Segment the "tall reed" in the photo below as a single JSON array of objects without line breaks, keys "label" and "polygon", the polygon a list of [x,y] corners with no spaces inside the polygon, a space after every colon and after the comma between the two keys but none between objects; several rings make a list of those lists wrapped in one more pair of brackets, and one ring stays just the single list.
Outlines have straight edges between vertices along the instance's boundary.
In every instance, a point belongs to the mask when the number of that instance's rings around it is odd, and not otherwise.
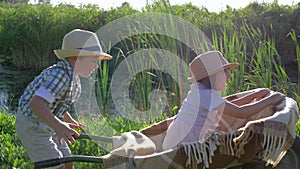
[{"label": "tall reed", "polygon": [[294,92],[293,93],[294,95],[297,99],[298,106],[300,107],[300,45],[297,40],[300,37],[298,36],[297,35],[295,30],[292,30],[289,35],[290,35],[291,38],[294,43],[296,52],[296,58],[298,67],[297,71],[298,69],[298,82],[296,88],[298,89],[294,90],[293,90]]},{"label": "tall reed", "polygon": [[[295,89],[291,89],[291,83],[275,46],[275,41],[274,36],[267,35],[265,31],[251,26],[244,23],[242,27],[238,29],[225,26],[221,29],[222,33],[219,37],[214,30],[212,34],[212,43],[215,50],[220,50],[230,62],[239,62],[240,66],[232,71],[232,79],[228,83],[225,95],[231,94],[255,88],[269,88],[272,90],[281,92],[298,100]],[[173,115],[177,113],[185,94],[180,93],[180,88],[182,84],[188,85],[190,83],[187,80],[180,83],[176,82],[173,77],[160,70],[147,69],[138,73],[131,81],[130,93],[130,98],[134,106],[138,109],[142,111],[149,109],[149,92],[156,88],[163,91],[167,95],[166,107],[165,111]],[[159,48],[168,50],[174,53],[179,57],[187,64],[195,55],[188,50],[174,39],[156,34],[141,34],[137,36],[128,37],[127,42],[122,43],[123,46],[118,48],[123,55],[121,58],[126,60],[126,56],[144,48]],[[99,102],[113,106],[112,100],[108,100],[110,88],[104,88],[110,83],[105,76],[108,76],[107,72],[102,70],[108,68],[105,62],[100,68],[103,78],[98,86],[99,93],[104,92],[99,98]],[[133,63],[129,62],[127,64],[128,69],[134,73],[137,65],[145,64],[136,62]],[[172,69],[180,70],[180,65],[171,62]],[[208,43],[202,46],[202,51],[206,51],[211,49]],[[114,68],[109,70],[114,72]],[[105,111],[111,111],[106,108]],[[272,24],[269,29],[272,29]]]},{"label": "tall reed", "polygon": [[[238,92],[255,88],[263,88],[261,87],[269,88],[273,90],[282,92],[289,95],[291,94],[289,88],[290,85],[289,78],[286,73],[275,46],[275,41],[273,36],[270,37],[266,35],[265,31],[258,29],[256,29],[249,25],[245,24],[238,30],[229,29],[225,27],[222,29],[223,33],[221,37],[217,37],[215,33],[213,35],[213,43],[216,49],[221,51],[226,56],[229,61],[236,61],[240,63],[240,66],[236,69],[232,70],[233,75],[232,80],[228,83],[227,94],[230,94]],[[251,51],[251,53],[247,53],[247,51]]]}]

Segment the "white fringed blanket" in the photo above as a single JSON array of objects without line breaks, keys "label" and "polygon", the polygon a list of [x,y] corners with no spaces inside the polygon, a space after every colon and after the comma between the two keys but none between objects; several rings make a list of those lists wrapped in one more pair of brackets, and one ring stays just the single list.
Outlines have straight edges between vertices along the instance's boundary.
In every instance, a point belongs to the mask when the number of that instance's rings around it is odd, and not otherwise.
[{"label": "white fringed blanket", "polygon": [[287,151],[292,145],[296,136],[295,130],[295,126],[298,120],[299,120],[299,116],[297,104],[293,99],[287,97],[281,104],[276,107],[280,111],[276,111],[272,116],[248,122],[244,128],[242,133],[237,137],[233,140],[236,144],[236,155],[238,156],[244,153],[243,149],[244,143],[248,143],[247,142],[251,136],[251,132],[258,133],[263,135],[263,144],[262,146],[263,148],[258,157],[267,162],[267,166],[269,164],[276,166],[280,161]]},{"label": "white fringed blanket", "polygon": [[[238,158],[245,154],[244,147],[249,141],[255,133],[263,136],[261,142],[262,149],[258,155],[258,158],[266,162],[266,166],[270,164],[276,166],[280,161],[287,151],[292,145],[296,136],[295,130],[295,126],[299,118],[299,113],[296,101],[290,98],[286,97],[287,98],[276,107],[275,113],[272,108],[267,108],[263,110],[255,118],[248,122],[242,120],[232,119],[228,119],[231,127],[231,130],[226,134],[222,134],[219,132],[213,132],[211,136],[207,139],[196,142],[181,144],[184,148],[187,159],[186,166],[194,163],[193,160],[198,164],[203,162],[203,168],[209,168],[209,166],[212,162],[212,158],[214,155],[214,151],[219,147],[224,155],[230,155],[235,156]],[[238,97],[256,90],[253,90],[237,94]]]}]

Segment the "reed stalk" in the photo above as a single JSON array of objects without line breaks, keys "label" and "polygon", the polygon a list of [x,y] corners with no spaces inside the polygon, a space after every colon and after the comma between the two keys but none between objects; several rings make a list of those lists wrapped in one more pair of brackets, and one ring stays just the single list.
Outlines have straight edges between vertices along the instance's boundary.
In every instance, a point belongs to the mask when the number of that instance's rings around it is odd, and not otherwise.
[{"label": "reed stalk", "polygon": [[299,108],[300,106],[300,43],[299,45],[297,38],[298,40],[299,36],[298,37],[295,30],[292,30],[289,35],[290,35],[291,38],[294,43],[296,52],[296,57],[298,68],[297,70],[298,74],[298,82],[296,86],[296,88],[293,93],[297,100],[298,106]]}]

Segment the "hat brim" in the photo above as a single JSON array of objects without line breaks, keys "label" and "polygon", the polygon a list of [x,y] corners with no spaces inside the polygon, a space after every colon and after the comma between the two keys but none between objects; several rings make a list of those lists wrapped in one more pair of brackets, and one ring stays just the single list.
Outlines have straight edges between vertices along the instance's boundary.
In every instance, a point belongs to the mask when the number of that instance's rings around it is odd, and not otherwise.
[{"label": "hat brim", "polygon": [[204,73],[197,75],[199,76],[194,77],[190,77],[186,78],[191,82],[194,83],[209,76],[222,70],[230,70],[240,65],[238,64],[240,63],[234,62],[232,63],[231,63],[224,65],[220,67],[218,67],[212,70],[210,70]]},{"label": "hat brim", "polygon": [[63,49],[61,50],[54,50],[54,52],[59,59],[63,60],[67,58],[67,57],[78,56],[98,56],[99,58],[99,60],[109,60],[113,58],[112,56],[104,52],[93,52],[85,50],[78,50],[74,49],[74,50]]}]

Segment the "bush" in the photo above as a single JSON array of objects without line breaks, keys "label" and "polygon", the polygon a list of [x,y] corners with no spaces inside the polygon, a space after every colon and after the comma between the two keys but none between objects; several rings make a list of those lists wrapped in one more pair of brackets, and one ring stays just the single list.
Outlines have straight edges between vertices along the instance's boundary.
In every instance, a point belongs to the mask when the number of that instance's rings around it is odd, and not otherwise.
[{"label": "bush", "polygon": [[10,168],[14,167],[19,168],[33,168],[33,164],[30,160],[23,147],[22,147],[20,142],[15,133],[15,127],[14,129],[15,119],[13,115],[6,114],[4,113],[0,113],[0,155],[1,153],[0,160],[0,168]]}]

